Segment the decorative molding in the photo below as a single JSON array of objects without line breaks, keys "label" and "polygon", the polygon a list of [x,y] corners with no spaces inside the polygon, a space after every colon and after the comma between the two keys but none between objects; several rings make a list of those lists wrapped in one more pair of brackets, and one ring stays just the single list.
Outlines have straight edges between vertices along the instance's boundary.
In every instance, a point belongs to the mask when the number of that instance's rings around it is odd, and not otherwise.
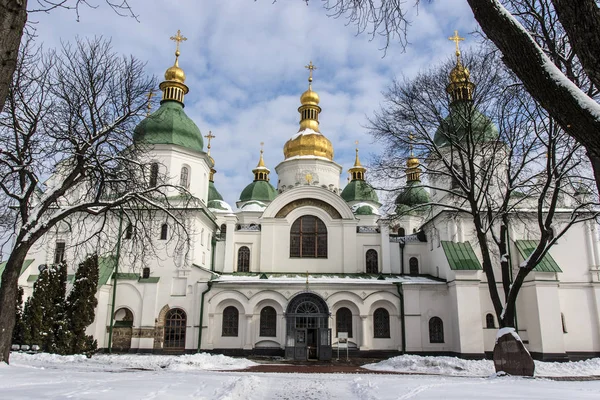
[{"label": "decorative molding", "polygon": [[286,205],[277,212],[275,218],[285,218],[289,213],[298,208],[307,206],[311,206],[319,208],[323,210],[329,214],[331,218],[336,219],[342,219],[342,217],[338,210],[337,210],[330,204],[318,199],[308,198],[303,198],[291,202]]},{"label": "decorative molding", "polygon": [[357,233],[380,233],[380,227],[378,226],[357,226]]},{"label": "decorative molding", "polygon": [[261,231],[261,225],[259,224],[252,223],[248,224],[236,224],[236,231],[251,231],[256,232]]}]

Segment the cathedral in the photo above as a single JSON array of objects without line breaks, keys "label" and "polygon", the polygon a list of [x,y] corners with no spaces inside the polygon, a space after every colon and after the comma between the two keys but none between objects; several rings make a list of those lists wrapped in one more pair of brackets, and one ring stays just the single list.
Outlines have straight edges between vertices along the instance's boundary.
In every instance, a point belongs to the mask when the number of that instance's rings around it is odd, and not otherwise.
[{"label": "cathedral", "polygon": [[[115,352],[186,353],[206,351],[238,355],[272,355],[297,360],[328,360],[347,347],[351,356],[387,356],[409,353],[483,358],[493,352],[498,326],[469,219],[440,207],[420,211],[419,205],[444,202],[446,198],[421,184],[422,161],[412,155],[406,162],[407,183],[396,200],[396,215],[383,215],[377,193],[368,182],[368,170],[361,163],[358,149],[346,183],[344,167],[335,161],[333,143],[326,137],[327,127],[320,125],[321,99],[313,87],[313,64],[309,63],[308,89],[299,96],[299,127],[289,126],[290,135],[283,147],[283,157],[277,166],[265,165],[262,149],[236,204],[226,204],[218,190],[217,161],[210,156],[211,133],[205,136],[184,111],[184,97],[188,92],[177,41],[176,63],[165,71],[160,107],[144,119],[132,133],[134,141],[149,145],[150,185],[160,175],[185,188],[199,202],[187,212],[192,240],[186,256],[177,257],[170,236],[174,231],[170,224],[152,220],[154,235],[152,246],[166,255],[161,260],[148,260],[139,268],[128,264],[126,254],[132,226],[123,227],[121,258],[111,252],[99,254],[100,274],[95,321],[88,328],[101,349]],[[560,360],[600,355],[600,251],[596,224],[588,222],[574,226],[526,279],[517,303],[518,333],[534,358]],[[29,253],[18,282],[30,296],[40,265],[66,261],[71,268],[82,259],[71,247],[78,240],[76,232],[57,230]],[[513,227],[510,258],[516,267],[531,253],[532,245],[524,226]],[[497,128],[491,127],[481,134],[497,137]],[[458,65],[450,76],[449,88],[457,77]],[[277,182],[271,181],[271,166],[277,173]],[[439,147],[444,145],[442,136],[435,139]]]}]

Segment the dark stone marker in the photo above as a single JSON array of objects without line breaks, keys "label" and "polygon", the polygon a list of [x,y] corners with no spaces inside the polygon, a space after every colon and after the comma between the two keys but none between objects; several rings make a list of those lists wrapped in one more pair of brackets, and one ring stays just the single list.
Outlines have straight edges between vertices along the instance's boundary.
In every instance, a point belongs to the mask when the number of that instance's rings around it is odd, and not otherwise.
[{"label": "dark stone marker", "polygon": [[535,367],[534,362],[531,356],[525,348],[522,342],[518,340],[511,334],[506,334],[499,338],[494,348],[493,359],[496,372],[504,372],[511,375],[522,376],[533,376]]}]

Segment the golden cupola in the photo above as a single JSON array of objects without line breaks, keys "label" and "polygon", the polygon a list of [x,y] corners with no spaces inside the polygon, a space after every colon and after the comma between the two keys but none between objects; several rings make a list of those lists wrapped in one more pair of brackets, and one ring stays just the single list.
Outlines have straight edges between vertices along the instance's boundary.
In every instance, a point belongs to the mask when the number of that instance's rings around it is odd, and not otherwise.
[{"label": "golden cupola", "polygon": [[[365,176],[366,168],[361,165],[359,158],[359,151],[358,146],[355,150],[356,155],[355,156],[355,162],[353,166],[353,167],[348,170],[350,177],[352,181],[359,180],[365,180]],[[358,145],[358,142],[355,143]]]},{"label": "golden cupola", "polygon": [[261,142],[261,146],[260,155],[259,161],[257,165],[252,171],[254,174],[254,181],[267,181],[267,183],[270,179],[269,177],[270,171],[266,166],[264,162],[263,156],[264,150],[263,151],[264,142]]},{"label": "golden cupola", "polygon": [[454,36],[447,38],[450,40],[454,41],[456,45],[456,66],[451,71],[449,75],[450,82],[446,89],[447,92],[451,95],[452,101],[463,100],[472,100],[473,91],[475,86],[470,80],[470,73],[467,67],[462,64],[460,48],[459,47],[459,42],[465,40],[458,35],[458,31],[455,31]]},{"label": "golden cupola", "polygon": [[409,145],[410,149],[410,154],[407,160],[406,164],[407,168],[406,170],[407,182],[413,182],[420,181],[420,176],[421,172],[419,159],[414,155],[413,150],[413,143],[414,137],[412,134],[408,136],[410,141]]},{"label": "golden cupola", "polygon": [[176,43],[175,61],[173,66],[169,67],[166,71],[164,75],[165,80],[159,86],[163,93],[162,101],[171,100],[184,104],[184,95],[188,93],[189,89],[184,83],[186,78],[184,71],[179,66],[178,59],[180,55],[179,46],[181,42],[188,39],[182,36],[180,30],[178,30],[176,35],[171,37],[170,39],[175,41]]},{"label": "golden cupola", "polygon": [[312,73],[316,68],[311,62],[306,67],[309,71],[309,83],[308,90],[303,93],[300,98],[301,105],[298,109],[300,116],[300,125],[298,133],[285,143],[284,148],[285,159],[300,156],[312,156],[321,157],[333,160],[334,153],[332,144],[325,136],[320,133],[319,126],[319,116],[321,109],[319,106],[319,96],[316,92],[312,90]]}]

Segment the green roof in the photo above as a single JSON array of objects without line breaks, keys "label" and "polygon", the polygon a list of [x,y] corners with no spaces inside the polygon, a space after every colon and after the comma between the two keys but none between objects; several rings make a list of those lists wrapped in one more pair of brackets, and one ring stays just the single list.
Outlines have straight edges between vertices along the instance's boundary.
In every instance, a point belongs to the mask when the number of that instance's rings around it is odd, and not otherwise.
[{"label": "green roof", "polygon": [[244,188],[240,195],[239,201],[243,202],[252,200],[265,202],[269,202],[275,199],[277,192],[275,188],[267,181],[260,180],[253,182]]},{"label": "green roof", "polygon": [[409,181],[404,189],[396,199],[395,204],[398,206],[406,206],[410,208],[419,205],[426,204],[430,202],[429,194],[422,185],[420,181]]},{"label": "green roof", "polygon": [[160,281],[160,277],[156,277],[142,278],[140,277],[138,281],[140,283],[157,283]]},{"label": "green roof", "polygon": [[213,181],[209,181],[208,192],[208,202],[210,202],[214,200],[219,200],[223,201],[223,198],[216,188]]},{"label": "green roof", "polygon": [[363,180],[354,180],[349,182],[343,190],[340,196],[347,202],[356,201],[370,201],[379,204],[378,196],[375,191],[370,184]]},{"label": "green roof", "polygon": [[434,142],[438,147],[449,146],[451,143],[464,142],[469,135],[476,135],[474,140],[478,142],[484,141],[493,141],[498,140],[499,134],[497,128],[490,119],[477,110],[471,101],[455,101],[450,106],[450,113],[443,121],[438,128],[434,137]]},{"label": "green roof", "polygon": [[124,273],[120,272],[122,273],[117,273],[116,276],[117,280],[139,280],[140,277],[138,273]]},{"label": "green roof", "polygon": [[482,269],[481,265],[474,252],[470,243],[468,242],[457,243],[448,241],[441,241],[442,246],[450,266],[451,270],[480,270]]},{"label": "green roof", "polygon": [[[562,272],[562,271],[551,255],[547,252],[541,260],[533,269],[534,271],[543,272]],[[538,241],[532,240],[516,240],[515,243],[520,254],[524,260],[528,258],[533,252],[538,245]]]},{"label": "green roof", "polygon": [[115,265],[116,256],[112,255],[108,256],[98,257],[99,271],[99,277],[98,286],[99,288],[107,283],[111,276],[114,269]]},{"label": "green roof", "polygon": [[377,215],[377,214],[373,208],[369,205],[365,205],[358,207],[354,212],[354,214],[361,215]]},{"label": "green roof", "polygon": [[177,145],[200,152],[203,152],[203,139],[200,130],[196,125],[186,114],[181,103],[174,101],[163,101],[158,110],[140,122],[134,131],[133,137],[134,141],[149,144],[172,144]]},{"label": "green roof", "polygon": [[[23,263],[19,276],[20,276],[24,273],[34,260],[35,259],[26,259]],[[8,261],[3,261],[5,262],[0,263],[0,281],[1,283],[2,275],[4,272],[7,262]]]}]

